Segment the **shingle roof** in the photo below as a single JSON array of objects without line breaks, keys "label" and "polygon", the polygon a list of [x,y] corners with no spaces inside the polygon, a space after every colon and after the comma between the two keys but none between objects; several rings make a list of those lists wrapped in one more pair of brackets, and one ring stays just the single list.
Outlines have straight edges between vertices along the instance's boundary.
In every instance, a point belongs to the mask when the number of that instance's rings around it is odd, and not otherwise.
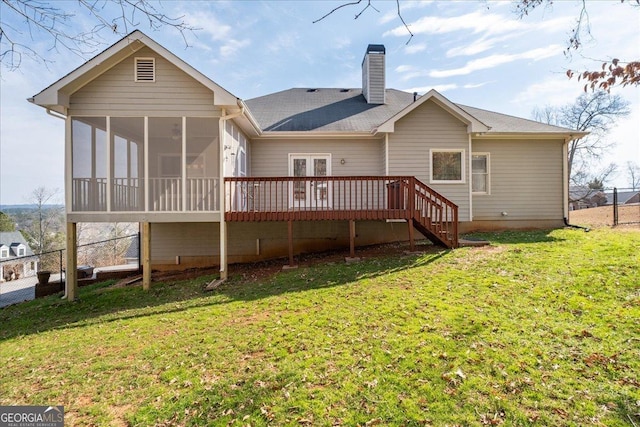
[{"label": "shingle roof", "polygon": [[10,250],[10,257],[17,257],[17,247],[21,244],[25,246],[25,256],[30,256],[35,255],[20,232],[16,231],[11,232],[0,232],[0,246],[7,246]]},{"label": "shingle roof", "polygon": [[[413,102],[413,94],[393,89],[386,89],[386,104],[380,105],[367,104],[360,89],[319,88],[315,89],[303,88],[294,88],[244,101],[263,131],[281,131],[286,132],[301,131],[324,132],[370,132],[389,119]],[[534,121],[468,106],[457,104],[463,110],[491,128],[488,133],[570,133],[571,130]]]},{"label": "shingle roof", "polygon": [[491,127],[489,133],[517,133],[521,132],[530,133],[558,133],[577,132],[569,129],[513,116],[472,107],[459,104],[455,104],[471,115]]},{"label": "shingle roof", "polygon": [[317,88],[319,89],[295,88],[244,101],[247,105],[263,131],[311,131],[334,132],[369,132],[407,106],[414,99],[412,94],[392,89],[386,89],[386,104],[379,105],[367,104],[360,89]]}]

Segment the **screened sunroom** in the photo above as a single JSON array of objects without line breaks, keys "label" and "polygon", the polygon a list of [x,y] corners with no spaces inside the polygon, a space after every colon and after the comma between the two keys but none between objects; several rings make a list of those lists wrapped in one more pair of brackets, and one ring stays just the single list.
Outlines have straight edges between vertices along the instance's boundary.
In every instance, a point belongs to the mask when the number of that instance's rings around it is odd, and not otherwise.
[{"label": "screened sunroom", "polygon": [[206,212],[219,211],[220,160],[219,155],[219,119],[214,117],[203,118],[197,117],[71,117],[71,188],[71,212],[77,213],[90,212]]}]

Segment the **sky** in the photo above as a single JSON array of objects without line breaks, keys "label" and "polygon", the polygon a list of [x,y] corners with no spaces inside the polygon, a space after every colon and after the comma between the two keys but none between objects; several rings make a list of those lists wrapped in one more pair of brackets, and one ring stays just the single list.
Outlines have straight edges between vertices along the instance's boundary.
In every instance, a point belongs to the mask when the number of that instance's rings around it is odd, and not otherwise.
[{"label": "sky", "polygon": [[[245,100],[294,87],[344,87],[357,88],[361,86],[361,63],[368,43],[380,43],[386,46],[386,87],[422,94],[434,88],[453,102],[531,119],[534,108],[567,105],[583,93],[583,83],[565,76],[566,69],[580,70],[598,68],[601,63],[614,57],[630,60],[640,59],[640,8],[616,1],[587,1],[587,10],[590,33],[582,36],[583,48],[565,55],[570,32],[580,12],[581,1],[557,1],[519,20],[510,1],[400,1],[402,16],[415,36],[409,41],[409,33],[397,16],[396,2],[377,0],[355,20],[363,5],[345,7],[316,23],[312,23],[345,1],[168,1],[164,0],[159,7],[169,16],[184,16],[185,22],[200,29],[186,35],[186,40],[173,28],[152,29],[140,16],[138,26],[125,28],[127,32],[139,29],[236,96]],[[90,59],[59,48],[55,49],[43,33],[33,32],[27,44],[47,60],[46,64],[25,57],[17,71],[2,68],[0,79],[0,205],[28,203],[34,188],[61,189],[57,202],[63,201],[64,173],[64,120],[47,115],[41,107],[30,104],[26,100]],[[619,121],[607,140],[616,144],[601,161],[602,165],[614,162],[620,165],[620,172],[606,184],[627,187],[628,179],[622,169],[628,160],[640,164],[640,88],[628,87],[611,90],[630,102],[631,115]],[[67,30],[94,26],[87,12],[77,10],[77,1],[58,0],[54,5],[75,14]],[[0,21],[20,29],[20,24],[0,2]],[[119,40],[123,36],[106,31],[101,34],[104,43],[96,53]]]}]

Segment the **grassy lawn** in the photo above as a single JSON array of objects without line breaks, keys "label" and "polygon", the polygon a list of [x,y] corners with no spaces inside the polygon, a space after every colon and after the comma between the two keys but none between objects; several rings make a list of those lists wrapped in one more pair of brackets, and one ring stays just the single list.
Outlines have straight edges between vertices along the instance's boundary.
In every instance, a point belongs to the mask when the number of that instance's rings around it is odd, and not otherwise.
[{"label": "grassy lawn", "polygon": [[422,255],[403,255],[399,252],[355,264],[326,263],[261,278],[239,273],[213,293],[205,293],[202,286],[213,277],[157,284],[146,294],[138,287],[116,288],[107,283],[81,289],[79,302],[67,303],[51,297],[0,310],[0,405],[37,404],[63,404],[67,425],[474,425],[640,426],[640,231],[597,229],[587,233],[577,230],[484,234],[493,246],[445,251],[431,250]]}]

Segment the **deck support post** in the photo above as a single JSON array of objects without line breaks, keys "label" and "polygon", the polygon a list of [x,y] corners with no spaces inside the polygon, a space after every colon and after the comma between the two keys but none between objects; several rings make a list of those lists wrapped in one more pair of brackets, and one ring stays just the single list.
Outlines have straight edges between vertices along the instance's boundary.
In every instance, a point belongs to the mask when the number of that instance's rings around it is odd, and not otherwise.
[{"label": "deck support post", "polygon": [[150,289],[151,281],[151,228],[149,222],[143,222],[142,224],[141,243],[143,279],[142,282],[143,290],[147,291]]},{"label": "deck support post", "polygon": [[355,259],[355,220],[351,219],[353,220],[349,220],[349,231],[350,251],[350,257]]},{"label": "deck support post", "polygon": [[292,220],[288,220],[288,242],[289,260],[289,264],[290,268],[295,266],[294,257],[293,233],[293,222]]},{"label": "deck support post", "polygon": [[409,239],[410,247],[410,251],[413,252],[415,251],[414,227],[413,220],[413,219],[411,218],[407,220],[408,228]]},{"label": "deck support post", "polygon": [[73,222],[67,222],[66,250],[67,250],[66,258],[65,283],[65,293],[68,301],[73,301],[77,298],[78,294],[77,269],[77,224]]}]

